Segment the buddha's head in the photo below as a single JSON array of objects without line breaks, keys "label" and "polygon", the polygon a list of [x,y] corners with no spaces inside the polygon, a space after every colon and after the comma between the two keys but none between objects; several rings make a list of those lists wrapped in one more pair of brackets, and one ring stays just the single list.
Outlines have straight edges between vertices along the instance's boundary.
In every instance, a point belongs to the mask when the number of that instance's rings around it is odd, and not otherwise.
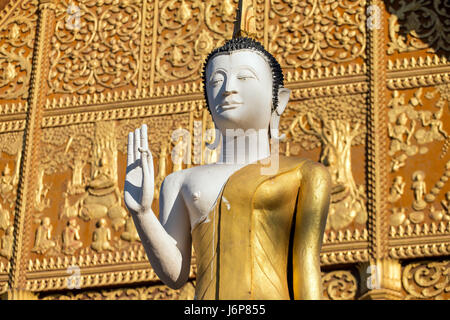
[{"label": "buddha's head", "polygon": [[[273,119],[279,117],[284,110],[289,99],[290,90],[283,88],[283,75],[281,67],[274,57],[264,49],[263,45],[252,39],[239,36],[228,41],[222,46],[212,51],[208,56],[205,63],[203,72],[204,92],[207,105],[217,129],[224,133],[226,129],[253,129],[257,130],[268,129]],[[278,121],[275,126],[278,127]]]}]

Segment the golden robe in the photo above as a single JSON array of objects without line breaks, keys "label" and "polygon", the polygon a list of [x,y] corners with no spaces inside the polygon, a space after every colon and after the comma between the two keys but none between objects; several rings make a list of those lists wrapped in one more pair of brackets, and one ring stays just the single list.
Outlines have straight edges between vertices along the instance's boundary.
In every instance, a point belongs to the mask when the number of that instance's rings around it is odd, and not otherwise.
[{"label": "golden robe", "polygon": [[261,164],[257,163],[248,165],[234,173],[228,180],[212,211],[206,220],[195,227],[192,231],[192,239],[197,261],[197,279],[195,299],[233,299],[244,300],[275,299],[292,299],[292,260],[293,236],[301,179],[301,167],[310,160],[280,156],[278,173],[271,175],[261,175]]}]

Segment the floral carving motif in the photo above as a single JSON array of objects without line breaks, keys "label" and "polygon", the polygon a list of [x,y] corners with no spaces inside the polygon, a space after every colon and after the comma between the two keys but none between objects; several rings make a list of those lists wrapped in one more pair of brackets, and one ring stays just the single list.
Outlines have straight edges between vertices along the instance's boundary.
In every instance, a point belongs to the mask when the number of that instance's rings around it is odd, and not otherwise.
[{"label": "floral carving motif", "polygon": [[448,35],[450,31],[450,4],[448,1],[428,0],[398,1],[391,0],[387,10],[391,13],[389,20],[389,39],[387,54],[417,51],[424,49],[432,53],[439,50],[450,51],[450,39]]},{"label": "floral carving motif", "polygon": [[355,299],[358,287],[356,277],[349,271],[334,271],[327,273],[322,277],[322,281],[324,290],[324,296],[331,300],[350,300]]},{"label": "floral carving motif", "polygon": [[96,291],[89,291],[78,293],[53,294],[47,295],[43,294],[39,299],[46,300],[192,300],[194,297],[194,288],[191,282],[188,282],[185,286],[180,289],[176,290],[171,289],[166,286],[162,285],[139,287],[126,288],[112,289],[108,289]]},{"label": "floral carving motif", "polygon": [[365,57],[366,38],[365,29],[365,1],[331,0],[322,1],[316,0],[303,1],[293,0],[271,0],[271,9],[269,15],[270,20],[269,27],[269,51],[274,54],[283,67],[294,68],[316,68],[329,66],[333,63],[341,63]]},{"label": "floral carving motif", "polygon": [[444,294],[450,292],[450,261],[444,261],[440,262],[422,262],[409,264],[404,268],[402,278],[402,284],[408,295],[405,299],[442,299]]},{"label": "floral carving motif", "polygon": [[[137,85],[141,26],[141,9],[142,1],[132,0],[127,1],[109,0],[102,1],[88,0],[81,0],[74,4],[69,4],[64,1],[58,2],[55,13],[57,20],[55,27],[55,34],[52,39],[52,48],[49,59],[51,64],[48,79],[49,93],[67,93],[90,94],[103,92],[107,88],[116,88],[128,85]],[[77,20],[73,20],[75,15]]]},{"label": "floral carving motif", "polygon": [[158,35],[158,50],[155,63],[156,72],[155,77],[155,82],[183,79],[188,80],[196,80],[200,78],[204,59],[211,50],[223,43],[225,39],[231,38],[235,16],[235,1],[231,0],[220,1],[216,0],[209,1],[187,0],[180,1],[173,0],[161,2]]},{"label": "floral carving motif", "polygon": [[17,7],[9,18],[0,25],[0,94],[3,99],[27,98],[31,73],[32,61],[32,51],[34,43],[37,15],[35,14],[37,9],[37,1],[24,1]]}]

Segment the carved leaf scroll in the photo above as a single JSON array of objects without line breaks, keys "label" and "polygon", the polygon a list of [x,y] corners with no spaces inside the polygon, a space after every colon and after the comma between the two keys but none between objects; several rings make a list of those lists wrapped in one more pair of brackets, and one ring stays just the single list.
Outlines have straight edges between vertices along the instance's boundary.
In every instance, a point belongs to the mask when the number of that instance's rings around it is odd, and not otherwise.
[{"label": "carved leaf scroll", "polygon": [[102,93],[106,88],[113,89],[129,85],[137,86],[141,24],[142,15],[141,11],[142,1],[132,0],[127,1],[107,0],[103,1],[87,0],[81,0],[73,3],[64,1],[58,2],[55,13],[57,21],[55,27],[55,34],[51,40],[52,48],[49,58],[51,65],[48,77],[49,93],[72,93],[85,94]]},{"label": "carved leaf scroll", "polygon": [[313,68],[327,67],[332,64],[346,62],[365,57],[366,39],[366,29],[365,1],[350,1],[346,0],[334,1],[328,0],[324,1],[314,0],[309,1],[289,0],[271,0],[269,18],[269,51],[273,54],[284,68]]},{"label": "carved leaf scroll", "polygon": [[3,99],[14,99],[21,98],[26,99],[28,96],[29,84],[31,75],[32,61],[32,51],[34,44],[35,33],[37,17],[36,11],[38,1],[34,0],[23,1],[13,12],[7,20],[0,25],[0,97]]}]

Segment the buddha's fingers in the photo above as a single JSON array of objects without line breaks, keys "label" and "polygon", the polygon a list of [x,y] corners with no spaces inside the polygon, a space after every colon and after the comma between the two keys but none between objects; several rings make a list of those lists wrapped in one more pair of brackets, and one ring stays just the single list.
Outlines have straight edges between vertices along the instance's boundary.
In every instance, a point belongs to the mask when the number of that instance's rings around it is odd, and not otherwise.
[{"label": "buddha's fingers", "polygon": [[141,140],[140,137],[141,133],[139,128],[135,130],[134,135],[134,160],[136,161],[140,159],[141,159],[141,153],[139,150],[140,146],[141,148],[140,141]]},{"label": "buddha's fingers", "polygon": [[141,128],[141,148],[144,150],[148,151],[147,154],[147,164],[149,169],[149,173],[153,180],[153,160],[151,152],[148,146],[148,140],[147,125],[145,124],[143,124]]},{"label": "buddha's fingers", "polygon": [[140,131],[140,140],[141,146],[139,150],[141,154],[141,159],[143,172],[142,193],[142,202],[141,204],[144,210],[150,209],[153,198],[154,189],[153,165],[152,156],[150,151],[148,148],[147,130],[147,126],[143,125]]},{"label": "buddha's fingers", "polygon": [[134,158],[134,140],[133,142],[134,136],[133,132],[130,132],[128,135],[127,154],[127,168],[134,163],[135,159]]}]

